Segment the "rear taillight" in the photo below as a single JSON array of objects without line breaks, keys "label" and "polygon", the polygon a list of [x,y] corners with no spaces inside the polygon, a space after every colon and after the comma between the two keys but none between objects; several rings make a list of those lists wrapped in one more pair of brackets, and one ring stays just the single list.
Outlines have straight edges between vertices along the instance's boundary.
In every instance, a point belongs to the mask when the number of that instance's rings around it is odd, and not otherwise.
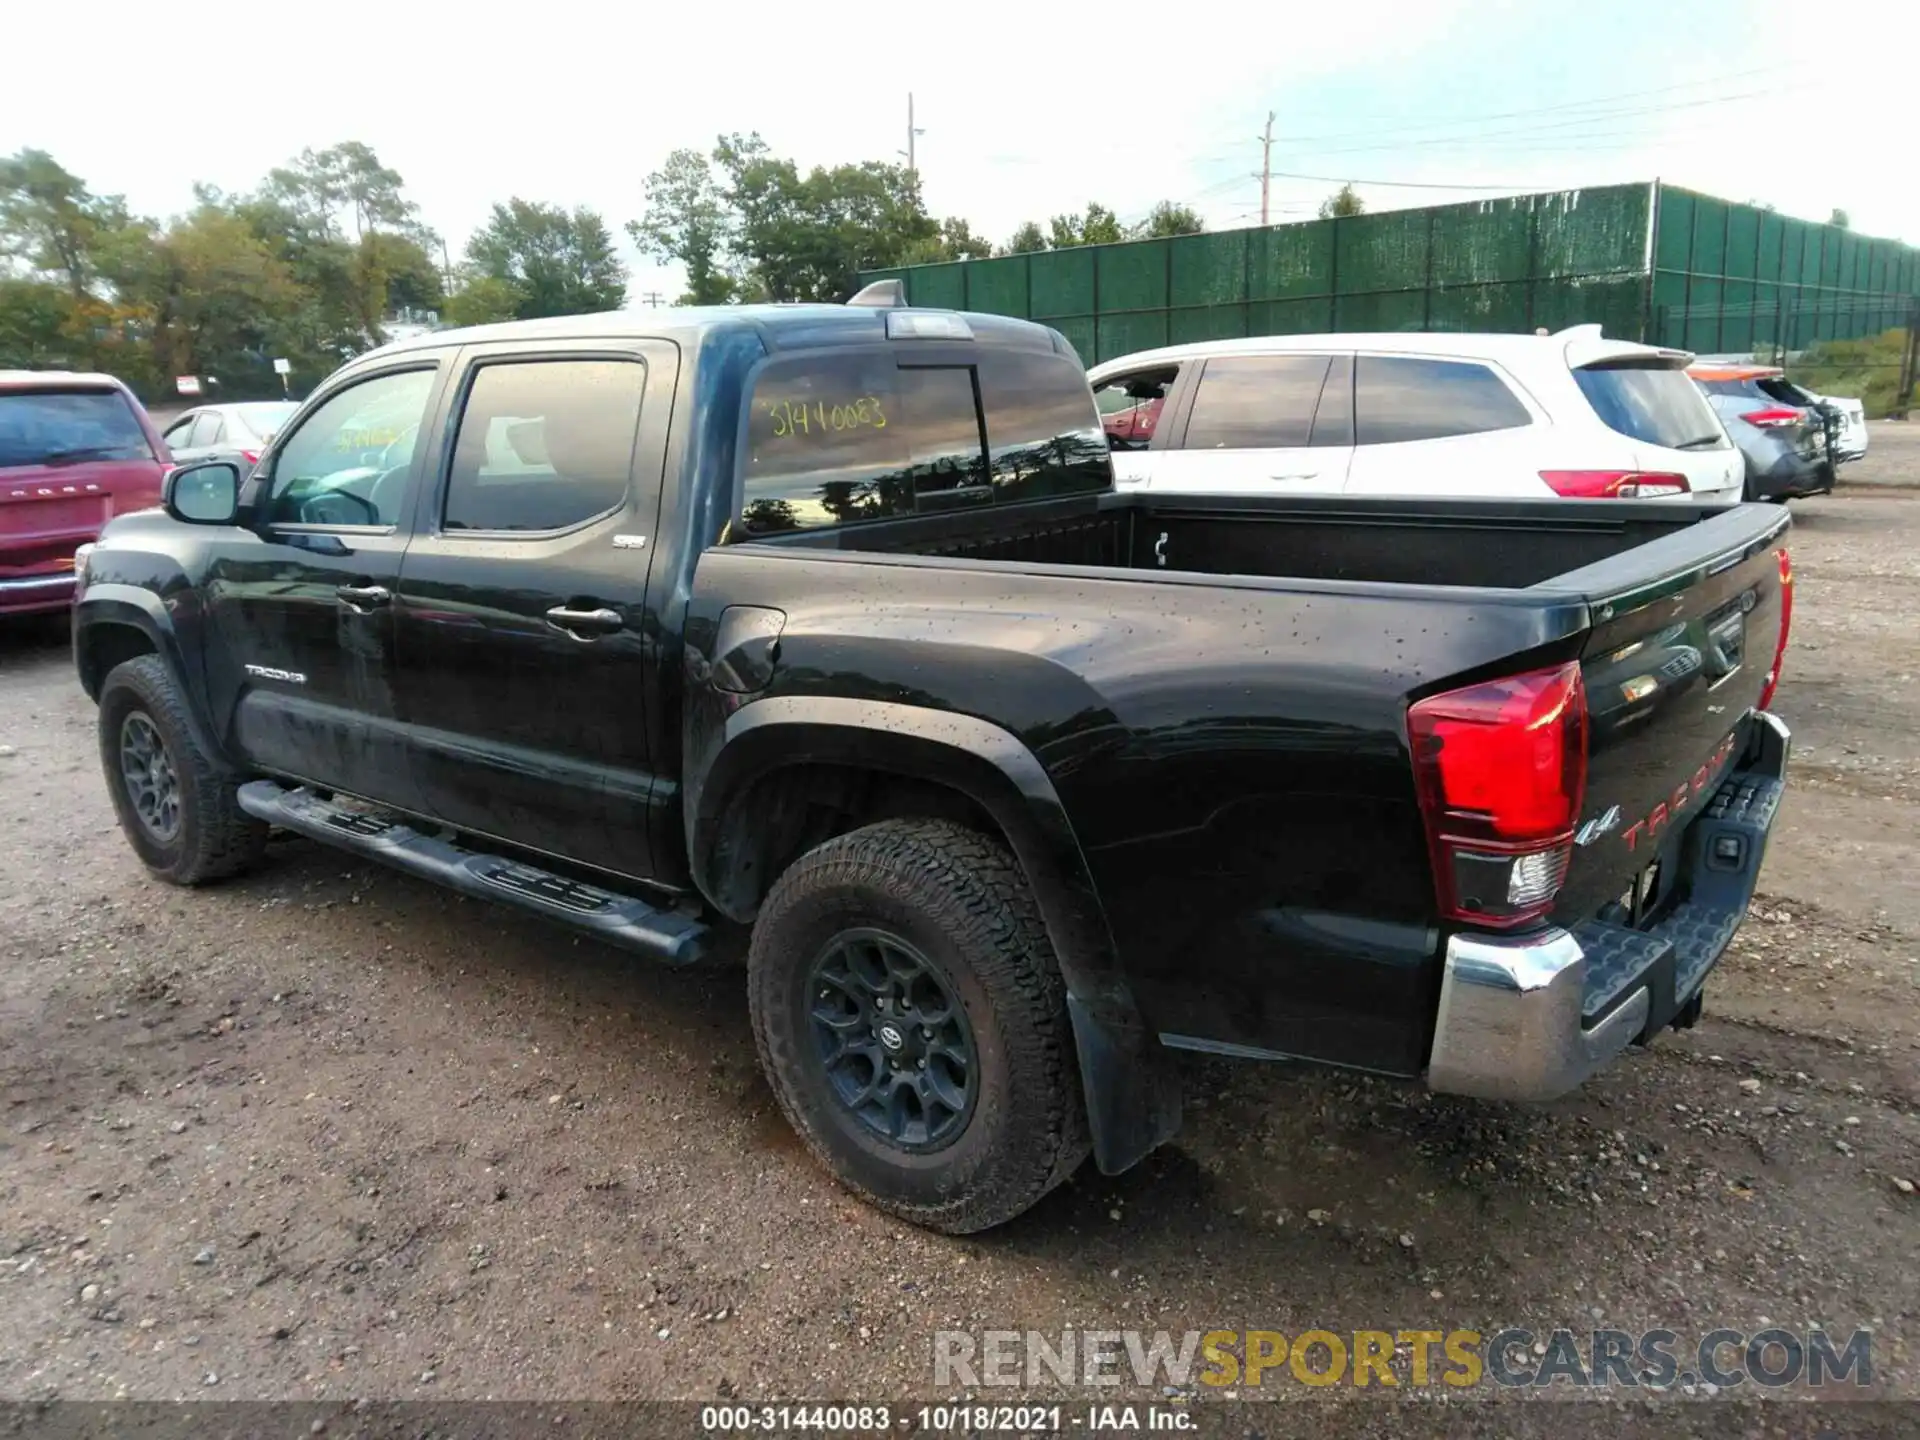
[{"label": "rear taillight", "polygon": [[1779,428],[1798,425],[1805,419],[1801,411],[1789,408],[1766,408],[1742,414],[1740,418],[1748,423],[1761,428]]},{"label": "rear taillight", "polygon": [[257,464],[259,460],[260,452],[252,450],[243,450],[241,452],[248,464],[253,465]]},{"label": "rear taillight", "polygon": [[1417,788],[1435,873],[1436,899],[1444,919],[1501,928],[1523,924],[1548,912],[1565,876],[1584,796],[1587,750],[1587,706],[1578,663],[1471,686],[1423,699],[1409,708],[1408,724]]},{"label": "rear taillight", "polygon": [[1779,566],[1781,593],[1781,607],[1779,631],[1773,663],[1765,681],[1758,703],[1758,709],[1769,709],[1779,682],[1790,630],[1793,596],[1792,571],[1788,550],[1782,548],[1776,552]]},{"label": "rear taillight", "polygon": [[1612,470],[1539,471],[1542,478],[1557,495],[1567,498],[1643,498],[1690,493],[1690,486],[1686,476],[1677,473]]}]

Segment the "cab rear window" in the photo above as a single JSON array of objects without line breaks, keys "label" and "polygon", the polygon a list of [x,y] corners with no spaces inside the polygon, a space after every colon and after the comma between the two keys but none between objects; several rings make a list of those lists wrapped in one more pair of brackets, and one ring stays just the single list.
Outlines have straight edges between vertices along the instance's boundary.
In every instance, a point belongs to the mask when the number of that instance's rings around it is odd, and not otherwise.
[{"label": "cab rear window", "polygon": [[1668,367],[1620,365],[1575,369],[1575,381],[1600,419],[1612,430],[1643,443],[1671,449],[1724,448],[1728,443],[1718,420],[1693,379],[1682,370]]},{"label": "cab rear window", "polygon": [[89,460],[154,460],[152,447],[123,395],[111,390],[0,392],[0,468],[63,464]]},{"label": "cab rear window", "polygon": [[741,529],[750,536],[867,522],[966,507],[1105,490],[1112,484],[1107,442],[1082,369],[1069,357],[982,347],[970,363],[913,363],[921,357],[886,348],[784,357],[763,366],[754,384],[742,462]]}]

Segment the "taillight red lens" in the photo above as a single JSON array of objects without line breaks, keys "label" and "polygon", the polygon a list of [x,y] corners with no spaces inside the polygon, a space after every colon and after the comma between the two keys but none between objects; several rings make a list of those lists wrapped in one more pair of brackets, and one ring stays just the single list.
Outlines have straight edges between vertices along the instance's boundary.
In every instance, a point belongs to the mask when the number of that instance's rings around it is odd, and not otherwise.
[{"label": "taillight red lens", "polygon": [[1686,477],[1678,473],[1611,470],[1539,471],[1542,478],[1557,495],[1567,498],[1641,498],[1690,493],[1690,485]]},{"label": "taillight red lens", "polygon": [[250,465],[258,463],[260,452],[243,449],[241,452],[246,460]]},{"label": "taillight red lens", "polygon": [[1769,709],[1777,688],[1789,638],[1793,601],[1792,569],[1788,550],[1782,548],[1776,552],[1779,566],[1781,593],[1781,610],[1779,631],[1773,665],[1767,676],[1758,704],[1758,709]]},{"label": "taillight red lens", "polygon": [[1550,908],[1571,857],[1572,837],[1583,804],[1587,753],[1587,709],[1579,665],[1570,664],[1472,686],[1419,700],[1409,710],[1408,725],[1418,793],[1434,865],[1437,901],[1445,919],[1506,928],[1537,918]]},{"label": "taillight red lens", "polygon": [[1776,428],[1800,424],[1803,418],[1802,412],[1789,408],[1765,408],[1756,411],[1744,413],[1740,418],[1753,425],[1763,428]]}]

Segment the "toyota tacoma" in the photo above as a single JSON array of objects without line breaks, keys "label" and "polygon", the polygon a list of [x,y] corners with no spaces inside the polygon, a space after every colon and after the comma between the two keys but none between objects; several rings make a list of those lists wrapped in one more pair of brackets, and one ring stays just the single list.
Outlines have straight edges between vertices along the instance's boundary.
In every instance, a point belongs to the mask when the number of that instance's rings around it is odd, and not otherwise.
[{"label": "toyota tacoma", "polygon": [[1713,513],[1656,503],[1116,494],[1102,422],[1073,349],[1051,328],[1003,317],[908,308],[884,288],[850,303],[576,316],[430,334],[359,357],[317,390],[250,472],[213,460],[169,475],[162,510],[117,517],[81,561],[73,643],[80,681],[97,703],[102,767],[129,844],[154,874],[190,886],[257,863],[271,829],[287,830],[534,913],[670,965],[698,961],[724,921],[752,927],[744,982],[758,1050],[781,1106],[814,1155],[847,1185],[893,1213],[948,1232],[980,1230],[1024,1211],[1092,1154],[1103,1172],[1123,1171],[1179,1128],[1179,1051],[1328,1062],[1494,1100],[1548,1100],[1700,1009],[1703,985],[1746,911],[1782,791],[1789,731],[1771,711],[1792,597],[1782,509],[1751,504]]}]

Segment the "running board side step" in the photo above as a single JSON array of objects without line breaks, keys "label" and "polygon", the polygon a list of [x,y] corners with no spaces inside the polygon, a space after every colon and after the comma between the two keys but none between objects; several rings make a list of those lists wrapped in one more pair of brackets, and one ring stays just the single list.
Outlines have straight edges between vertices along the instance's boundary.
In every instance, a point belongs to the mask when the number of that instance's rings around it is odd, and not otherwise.
[{"label": "running board side step", "polygon": [[242,784],[236,797],[242,810],[259,820],[409,872],[470,896],[513,904],[586,933],[615,946],[676,966],[694,963],[703,957],[709,927],[692,917],[654,907],[641,900],[584,884],[502,856],[468,849],[448,839],[424,834],[382,813],[351,808],[326,800],[304,786],[290,790],[269,779]]}]

